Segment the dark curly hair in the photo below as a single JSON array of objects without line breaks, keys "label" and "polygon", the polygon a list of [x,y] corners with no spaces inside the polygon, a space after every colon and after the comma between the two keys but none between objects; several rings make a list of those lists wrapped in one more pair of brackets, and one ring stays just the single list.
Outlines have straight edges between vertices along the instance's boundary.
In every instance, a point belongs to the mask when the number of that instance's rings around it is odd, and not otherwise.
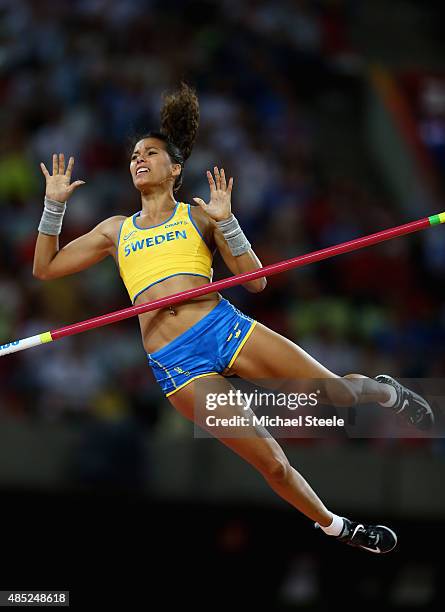
[{"label": "dark curly hair", "polygon": [[180,88],[172,93],[163,92],[163,102],[160,114],[161,123],[159,131],[150,131],[138,139],[155,138],[165,142],[168,155],[173,162],[181,164],[181,173],[176,177],[173,190],[178,191],[182,184],[184,164],[190,155],[194,145],[199,124],[199,102],[195,90],[185,83],[181,82]]}]

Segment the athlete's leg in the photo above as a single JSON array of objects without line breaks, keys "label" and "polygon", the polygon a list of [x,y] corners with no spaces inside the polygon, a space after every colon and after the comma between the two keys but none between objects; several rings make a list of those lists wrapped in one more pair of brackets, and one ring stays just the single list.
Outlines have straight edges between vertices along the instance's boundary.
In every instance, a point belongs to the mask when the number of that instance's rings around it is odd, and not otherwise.
[{"label": "athlete's leg", "polygon": [[[393,531],[381,525],[364,525],[336,515],[329,511],[310,486],[297,470],[291,466],[286,456],[277,441],[268,436],[264,427],[243,427],[241,432],[232,430],[231,435],[238,433],[239,437],[226,437],[228,434],[208,427],[204,428],[258,470],[270,486],[276,493],[309,518],[322,527],[324,532],[338,538],[341,542],[377,553],[385,553],[390,551],[396,546],[397,538]],[[200,382],[196,380],[168,397],[172,405],[183,415],[190,420],[204,426],[206,409],[202,393],[198,393],[196,386]],[[236,406],[220,406],[211,413],[220,418],[230,418],[231,416],[248,415],[252,416],[252,412],[241,405]],[[213,375],[211,393],[227,393],[234,388],[223,376]]]},{"label": "athlete's leg", "polygon": [[[236,435],[240,437],[224,437],[229,433],[229,428],[221,429],[206,427],[206,430],[257,469],[275,492],[308,517],[321,525],[326,526],[332,522],[332,513],[328,511],[316,494],[305,480],[290,464],[285,454],[277,441],[270,436],[264,428],[249,426],[236,431],[231,427],[231,435]],[[190,420],[200,424],[205,424],[205,408],[201,402],[195,407],[195,391],[197,381],[191,383],[168,397],[172,405],[183,415]],[[245,410],[241,404],[237,406],[220,406],[210,414],[216,417],[227,418],[236,415],[248,416],[254,414],[249,410]],[[234,389],[228,380],[220,375],[211,376],[212,382],[211,392],[220,393],[226,393]]]},{"label": "athlete's leg", "polygon": [[324,382],[326,394],[331,402],[337,406],[350,406],[361,403],[378,402],[384,403],[392,398],[394,392],[389,384],[383,384],[359,374],[351,374],[341,377],[335,374],[318,362],[305,351],[290,340],[273,331],[258,322],[247,340],[234,363],[230,369],[230,373],[235,374],[244,379],[253,381],[266,380],[274,380],[304,381],[315,379]]}]

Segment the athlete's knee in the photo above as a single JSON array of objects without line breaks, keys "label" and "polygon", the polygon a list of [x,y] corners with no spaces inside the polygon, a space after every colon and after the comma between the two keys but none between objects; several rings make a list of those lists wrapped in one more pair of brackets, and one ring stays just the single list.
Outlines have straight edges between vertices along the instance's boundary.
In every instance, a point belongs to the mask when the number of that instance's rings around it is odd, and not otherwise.
[{"label": "athlete's knee", "polygon": [[329,380],[327,384],[327,395],[335,407],[348,407],[356,405],[360,395],[359,386],[357,382],[352,380],[348,377],[344,377],[333,380]]},{"label": "athlete's knee", "polygon": [[290,465],[287,459],[284,455],[276,455],[274,454],[266,460],[260,468],[263,476],[266,480],[276,482],[282,482],[286,480],[289,474]]}]

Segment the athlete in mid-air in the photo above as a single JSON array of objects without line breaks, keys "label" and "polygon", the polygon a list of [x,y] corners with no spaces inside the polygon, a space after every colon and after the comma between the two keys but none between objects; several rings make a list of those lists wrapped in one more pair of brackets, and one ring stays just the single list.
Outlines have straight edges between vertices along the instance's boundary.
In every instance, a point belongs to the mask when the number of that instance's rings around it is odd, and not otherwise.
[{"label": "athlete in mid-air", "polygon": [[[233,275],[259,269],[261,264],[231,210],[232,177],[227,181],[224,170],[217,167],[207,173],[210,190],[209,202],[194,197],[195,205],[177,200],[175,196],[182,183],[184,165],[192,150],[199,124],[199,106],[196,92],[183,83],[177,91],[163,99],[160,131],[146,133],[135,145],[129,164],[132,180],[141,197],[141,210],[130,216],[112,216],[60,249],[58,241],[67,200],[84,181],[71,182],[74,159],[70,158],[66,168],[63,154],[53,155],[52,174],[41,164],[46,181],[45,204],[35,248],[33,274],[43,280],[51,280],[84,270],[109,256],[113,257],[133,304],[139,304],[200,286],[212,280],[212,254],[217,248]],[[389,376],[381,375],[372,380],[356,373],[341,377],[326,368],[293,342],[242,313],[218,293],[214,292],[176,305],[139,315],[143,343],[151,368],[169,402],[184,416],[195,422],[195,392],[199,379],[211,376],[213,389],[225,394],[233,388],[226,376],[235,375],[246,380],[273,379],[282,380],[313,379],[335,382],[329,389],[329,398],[335,406],[351,406],[374,401],[403,416],[414,426],[425,428],[432,424],[433,414],[427,402]],[[368,525],[339,516],[328,510],[304,478],[289,462],[279,444],[262,429],[252,425],[239,436],[216,435],[221,441],[257,469],[275,492],[314,522],[326,533],[346,543],[376,553],[387,553],[396,546],[397,538],[393,530],[381,525]],[[245,282],[245,289],[259,293],[266,287],[266,278]],[[242,407],[224,406],[213,413],[225,417],[238,414]]]}]

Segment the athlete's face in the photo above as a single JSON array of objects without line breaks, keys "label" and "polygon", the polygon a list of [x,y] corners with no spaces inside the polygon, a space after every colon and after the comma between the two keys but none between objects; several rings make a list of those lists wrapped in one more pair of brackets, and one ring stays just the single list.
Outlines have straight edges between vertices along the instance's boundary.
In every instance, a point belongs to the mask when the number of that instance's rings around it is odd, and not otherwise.
[{"label": "athlete's face", "polygon": [[130,170],[135,187],[143,193],[147,192],[152,188],[158,186],[173,187],[175,178],[180,174],[181,168],[180,164],[172,163],[168,154],[166,151],[164,142],[155,138],[147,138],[141,140],[136,144],[131,157],[130,166]]}]

